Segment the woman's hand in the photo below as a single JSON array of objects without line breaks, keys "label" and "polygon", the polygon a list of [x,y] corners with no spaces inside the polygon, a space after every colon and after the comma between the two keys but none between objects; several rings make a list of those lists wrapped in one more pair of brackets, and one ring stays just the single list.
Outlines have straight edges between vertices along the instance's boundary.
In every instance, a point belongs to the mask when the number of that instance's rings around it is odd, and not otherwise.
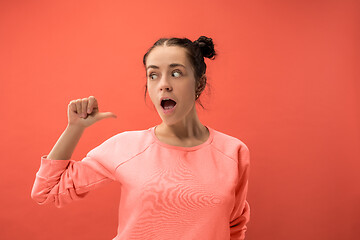
[{"label": "woman's hand", "polygon": [[99,112],[98,103],[95,97],[93,96],[89,96],[91,97],[80,99],[70,101],[69,105],[68,106],[68,125],[74,125],[79,126],[84,128],[88,127],[94,123],[105,118],[113,117],[115,118],[117,117],[114,113],[110,112]]}]

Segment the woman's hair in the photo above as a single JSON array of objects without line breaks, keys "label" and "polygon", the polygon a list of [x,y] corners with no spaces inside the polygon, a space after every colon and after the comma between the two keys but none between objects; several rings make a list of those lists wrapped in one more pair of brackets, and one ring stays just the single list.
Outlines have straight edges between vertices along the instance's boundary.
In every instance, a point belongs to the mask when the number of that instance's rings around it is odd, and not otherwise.
[{"label": "woman's hair", "polygon": [[[197,84],[199,80],[206,72],[206,65],[204,61],[204,57],[211,59],[215,59],[216,54],[213,43],[212,39],[205,36],[201,36],[193,42],[187,38],[161,38],[154,43],[152,47],[150,47],[146,53],[143,58],[143,63],[146,69],[146,60],[149,54],[155,47],[160,46],[177,46],[185,48],[187,56],[193,68],[196,82]],[[147,83],[145,86],[145,103],[146,101]],[[196,92],[199,96],[205,87],[205,86],[198,92]],[[208,85],[205,77],[205,81],[204,85]],[[204,108],[200,101],[199,99],[199,104]]]}]

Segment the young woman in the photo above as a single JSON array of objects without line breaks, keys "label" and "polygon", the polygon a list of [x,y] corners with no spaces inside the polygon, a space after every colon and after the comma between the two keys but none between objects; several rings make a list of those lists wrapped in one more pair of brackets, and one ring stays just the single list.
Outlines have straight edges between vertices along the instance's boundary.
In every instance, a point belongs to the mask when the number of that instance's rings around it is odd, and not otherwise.
[{"label": "young woman", "polygon": [[111,137],[92,150],[80,161],[71,160],[73,151],[85,129],[97,121],[117,115],[110,112],[100,112],[97,101],[93,96],[71,101],[68,107],[68,126],[49,154],[41,157],[41,164],[32,189],[31,196],[39,205],[52,202],[59,208],[75,200],[85,197],[89,191],[112,181],[119,181],[121,189],[117,235],[113,240],[142,239],[223,240],[227,239],[238,240],[244,239],[250,217],[250,208],[246,199],[250,167],[250,159],[249,150],[244,142],[234,137],[227,135],[201,123],[196,112],[195,105],[206,85],[206,65],[203,57],[212,58],[216,55],[212,39],[203,36],[193,42],[186,38],[161,38],[150,48],[143,58],[147,79],[146,89],[163,123],[144,130],[121,132]]}]

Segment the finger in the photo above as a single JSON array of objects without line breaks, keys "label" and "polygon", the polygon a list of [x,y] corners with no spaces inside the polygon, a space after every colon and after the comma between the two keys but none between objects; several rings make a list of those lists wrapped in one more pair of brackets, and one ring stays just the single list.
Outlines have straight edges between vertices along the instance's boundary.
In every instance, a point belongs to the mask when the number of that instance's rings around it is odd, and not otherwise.
[{"label": "finger", "polygon": [[76,112],[76,102],[77,101],[73,100],[71,101],[70,102],[68,106],[69,110],[69,111],[74,112]]},{"label": "finger", "polygon": [[117,118],[117,117],[114,113],[110,112],[102,112],[98,114],[99,121],[100,120],[106,118],[111,118],[109,117]]},{"label": "finger", "polygon": [[82,116],[85,117],[88,115],[86,114],[87,112],[88,99],[87,98],[83,98],[82,101]]},{"label": "finger", "polygon": [[87,113],[90,114],[92,112],[94,103],[96,100],[94,96],[90,96],[88,99],[88,104]]},{"label": "finger", "polygon": [[81,111],[82,107],[81,106],[81,99],[77,99],[76,101],[76,105],[77,113],[80,117],[82,113]]}]

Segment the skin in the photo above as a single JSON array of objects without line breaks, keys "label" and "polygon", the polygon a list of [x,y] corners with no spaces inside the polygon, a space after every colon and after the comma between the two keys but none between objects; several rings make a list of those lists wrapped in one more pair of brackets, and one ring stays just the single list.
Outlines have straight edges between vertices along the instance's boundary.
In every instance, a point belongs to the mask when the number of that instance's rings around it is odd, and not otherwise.
[{"label": "skin", "polygon": [[[206,77],[204,73],[197,85],[192,66],[186,55],[186,49],[178,46],[158,46],[151,51],[146,60],[146,69],[148,92],[151,99],[162,121],[162,123],[155,128],[155,134],[160,141],[173,145],[187,147],[195,146],[200,144],[207,140],[209,136],[209,131],[199,120],[195,105],[195,92],[200,93],[204,88],[204,81]],[[164,96],[170,97],[176,101],[176,108],[174,112],[170,114],[164,114],[160,100]],[[185,67],[179,66],[171,67],[169,65],[174,63],[182,64]],[[158,66],[158,68],[148,67],[152,65]]]}]

